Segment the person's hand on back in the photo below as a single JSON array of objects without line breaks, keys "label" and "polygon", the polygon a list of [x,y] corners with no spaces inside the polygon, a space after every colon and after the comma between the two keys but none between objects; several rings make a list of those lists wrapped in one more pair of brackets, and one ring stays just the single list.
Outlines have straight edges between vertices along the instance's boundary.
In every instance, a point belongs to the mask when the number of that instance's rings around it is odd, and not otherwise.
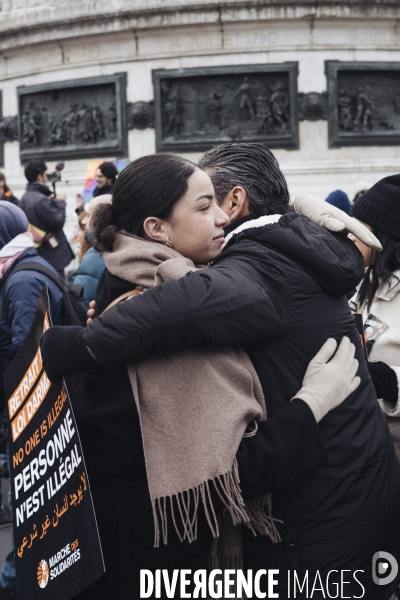
[{"label": "person's hand on back", "polygon": [[338,349],[336,339],[329,338],[309,364],[303,380],[302,387],[292,400],[297,399],[303,400],[311,409],[317,422],[321,421],[327,413],[337,407],[352,393],[357,389],[361,381],[360,377],[356,376],[359,364],[355,357],[355,347],[350,341],[348,337],[343,337]]}]

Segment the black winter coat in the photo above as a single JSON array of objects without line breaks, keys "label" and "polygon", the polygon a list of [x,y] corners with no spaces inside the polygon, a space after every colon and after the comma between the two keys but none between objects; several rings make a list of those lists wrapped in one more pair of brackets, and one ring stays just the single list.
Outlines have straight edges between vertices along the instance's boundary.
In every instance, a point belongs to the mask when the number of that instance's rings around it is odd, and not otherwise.
[{"label": "black winter coat", "polygon": [[[168,546],[153,550],[153,519],[145,467],[139,419],[126,367],[115,366],[111,369],[96,368],[85,374],[85,401],[73,404],[81,439],[93,496],[107,573],[78,596],[76,600],[108,600],[112,598],[139,599],[139,569],[184,569],[207,569],[212,538],[203,514],[200,518],[197,542],[182,544],[170,530]],[[278,486],[283,477],[290,479],[326,463],[326,452],[315,419],[305,402],[298,400],[277,413],[275,418],[259,425],[267,431],[264,451],[269,457],[267,476]],[[135,287],[105,270],[99,281],[96,300],[99,313],[114,299]],[[286,435],[290,440],[282,449],[280,441]]]},{"label": "black winter coat", "polygon": [[66,216],[66,202],[62,200],[56,200],[49,197],[52,193],[48,187],[40,183],[28,183],[26,191],[19,202],[19,206],[25,213],[28,219],[29,223],[49,233],[53,233],[57,238],[60,244],[54,249],[45,241],[38,250],[39,256],[46,260],[58,271],[62,270],[73,260],[74,255],[63,230]]},{"label": "black winter coat", "polygon": [[[106,574],[78,595],[74,600],[137,600],[140,596],[140,569],[168,569],[181,568],[194,570],[207,567],[212,541],[211,533],[203,515],[199,520],[199,534],[196,543],[180,542],[171,527],[168,536],[168,545],[153,549],[154,537],[153,517],[147,479],[139,418],[126,366],[111,369],[95,368],[85,374],[84,400],[73,404],[74,411],[80,435],[92,493],[106,569]],[[100,313],[111,302],[120,295],[135,288],[133,284],[114,276],[105,269],[100,278],[96,295],[96,303]]]},{"label": "black winter coat", "polygon": [[[300,387],[308,363],[328,337],[342,338],[346,334],[356,346],[361,386],[343,403],[320,422],[320,431],[327,449],[328,463],[306,475],[288,471],[277,484],[266,476],[270,468],[268,457],[263,450],[268,441],[263,428],[239,454],[240,477],[243,492],[248,498],[273,490],[274,515],[283,520],[281,528],[282,543],[274,546],[264,539],[246,539],[247,568],[279,568],[279,598],[295,597],[293,591],[287,596],[287,570],[295,571],[301,583],[308,572],[310,594],[318,570],[325,591],[308,596],[297,588],[297,598],[324,598],[328,571],[336,570],[329,578],[331,595],[344,570],[342,597],[363,597],[373,600],[388,599],[398,583],[380,586],[373,583],[371,569],[373,555],[379,551],[390,552],[400,563],[400,472],[386,424],[376,399],[352,316],[343,294],[356,285],[363,272],[362,256],[343,234],[332,235],[298,214],[287,214],[275,224],[262,227],[251,227],[235,236],[210,269],[189,274],[179,280],[170,281],[112,309],[91,324],[84,334],[85,341],[101,364],[125,363],[163,352],[209,344],[215,347],[244,343],[254,363],[263,387],[269,417],[275,417]],[[291,442],[288,438],[279,440],[284,448]]]},{"label": "black winter coat", "polygon": [[114,188],[114,184],[110,184],[112,185],[106,185],[102,187],[98,187],[98,185],[93,191],[93,196],[94,198],[102,195],[108,194],[112,194],[113,188]]},{"label": "black winter coat", "polygon": [[15,197],[10,190],[9,191],[4,193],[0,198],[0,200],[7,201],[8,201],[17,206],[19,205],[19,201],[18,198]]}]

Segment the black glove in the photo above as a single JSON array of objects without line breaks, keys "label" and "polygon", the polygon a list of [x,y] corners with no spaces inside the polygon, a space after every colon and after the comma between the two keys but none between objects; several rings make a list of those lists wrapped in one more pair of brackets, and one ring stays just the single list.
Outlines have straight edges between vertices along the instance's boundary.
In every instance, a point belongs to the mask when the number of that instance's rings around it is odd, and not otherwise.
[{"label": "black glove", "polygon": [[74,326],[56,326],[48,329],[40,338],[40,349],[44,368],[51,382],[59,381],[66,375],[83,372],[88,370],[98,364],[89,351],[83,339],[85,328]]},{"label": "black glove", "polygon": [[383,399],[387,402],[394,408],[397,404],[399,392],[397,377],[395,371],[384,362],[378,361],[380,362],[368,362],[368,367],[370,375],[376,391],[377,397]]}]

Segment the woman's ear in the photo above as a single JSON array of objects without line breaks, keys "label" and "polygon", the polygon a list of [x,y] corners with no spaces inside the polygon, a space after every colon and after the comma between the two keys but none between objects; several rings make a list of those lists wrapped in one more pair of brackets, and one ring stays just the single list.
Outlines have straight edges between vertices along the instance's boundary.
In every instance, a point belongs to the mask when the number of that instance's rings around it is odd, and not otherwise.
[{"label": "woman's ear", "polygon": [[162,243],[163,239],[167,239],[166,233],[164,227],[164,222],[156,217],[148,217],[143,224],[143,229],[146,236],[150,241],[154,241]]}]

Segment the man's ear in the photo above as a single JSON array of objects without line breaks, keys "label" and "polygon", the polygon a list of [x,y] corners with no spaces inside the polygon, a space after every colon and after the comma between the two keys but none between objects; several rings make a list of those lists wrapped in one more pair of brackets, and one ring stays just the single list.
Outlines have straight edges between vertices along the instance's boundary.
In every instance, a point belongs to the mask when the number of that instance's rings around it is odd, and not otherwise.
[{"label": "man's ear", "polygon": [[248,203],[247,194],[243,187],[239,186],[235,186],[226,196],[220,206],[221,209],[228,215],[230,222],[234,221],[250,214]]},{"label": "man's ear", "polygon": [[169,238],[166,234],[164,226],[163,221],[155,217],[148,217],[143,224],[143,229],[146,236],[150,241],[162,242],[163,240]]}]

